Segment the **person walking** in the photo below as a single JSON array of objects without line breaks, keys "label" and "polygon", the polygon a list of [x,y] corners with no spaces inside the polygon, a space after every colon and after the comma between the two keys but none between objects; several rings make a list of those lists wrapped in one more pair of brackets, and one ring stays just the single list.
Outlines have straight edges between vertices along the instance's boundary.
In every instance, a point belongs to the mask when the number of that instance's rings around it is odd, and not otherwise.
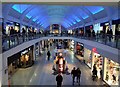
[{"label": "person walking", "polygon": [[63,79],[62,75],[61,74],[60,72],[56,77],[57,85],[57,87],[61,87]]},{"label": "person walking", "polygon": [[48,58],[48,62],[50,59],[50,54],[51,56],[50,51],[48,51],[47,54]]},{"label": "person walking", "polygon": [[25,37],[26,31],[23,27],[22,29],[22,34],[23,42],[25,41],[26,35]]},{"label": "person walking", "polygon": [[103,80],[103,72],[101,68],[100,71],[100,79]]},{"label": "person walking", "polygon": [[80,83],[81,71],[78,67],[77,70],[77,81],[80,86]]},{"label": "person walking", "polygon": [[113,33],[112,28],[111,30],[109,26],[107,32],[108,39],[109,37],[109,42],[111,42],[111,40]]},{"label": "person walking", "polygon": [[75,66],[71,72],[72,77],[73,81],[73,84],[74,86],[75,78],[77,75],[76,69]]},{"label": "person walking", "polygon": [[97,71],[96,64],[94,64],[92,74],[93,72],[93,77],[92,75],[93,78],[93,82],[97,77]]}]

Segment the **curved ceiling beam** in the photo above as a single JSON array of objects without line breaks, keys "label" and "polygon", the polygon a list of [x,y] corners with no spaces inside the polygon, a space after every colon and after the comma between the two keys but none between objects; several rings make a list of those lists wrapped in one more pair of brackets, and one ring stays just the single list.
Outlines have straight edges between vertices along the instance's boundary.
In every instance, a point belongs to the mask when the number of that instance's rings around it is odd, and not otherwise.
[{"label": "curved ceiling beam", "polygon": [[65,22],[69,24],[71,27],[71,23],[67,20],[65,18]]},{"label": "curved ceiling beam", "polygon": [[31,5],[33,6],[28,7],[22,14],[20,18],[21,20],[22,22],[25,16],[26,18],[26,14],[29,13],[29,12],[37,7],[36,5]]},{"label": "curved ceiling beam", "polygon": [[113,17],[111,16],[115,13],[118,13],[115,11],[116,12],[111,11],[112,6],[111,8],[107,6],[103,6],[106,11],[107,16],[108,18],[108,22],[110,19],[111,21]]},{"label": "curved ceiling beam", "polygon": [[90,18],[92,23],[94,23],[95,18],[94,17],[92,13],[86,8],[83,6],[81,6],[80,9],[84,11],[82,12],[85,12]]},{"label": "curved ceiling beam", "polygon": [[[80,22],[82,22],[84,26],[85,22],[84,19],[81,17],[81,15],[79,14],[78,8],[76,7],[77,11],[74,10],[74,13],[76,13],[75,15],[81,20]],[[77,13],[76,12],[77,12]]]},{"label": "curved ceiling beam", "polygon": [[[7,19],[9,15],[8,15],[11,10],[12,10],[12,6],[15,4],[7,4],[7,5],[4,9],[3,7],[4,11],[3,9],[4,17],[6,19]],[[5,3],[5,5],[6,5],[6,4]]]},{"label": "curved ceiling beam", "polygon": [[[29,23],[31,21],[32,23],[32,19],[33,19],[38,15],[34,16],[31,18],[30,19]],[[41,10],[43,11],[39,13],[46,12],[47,9],[43,10]],[[53,13],[53,10],[52,9],[48,10],[51,12],[52,11]],[[60,7],[59,9],[61,9]],[[26,8],[26,10],[27,10],[27,9]],[[24,13],[24,15],[25,15],[25,14]],[[60,13],[60,15],[61,15],[61,14]],[[63,16],[63,15],[62,14],[62,16]]]}]

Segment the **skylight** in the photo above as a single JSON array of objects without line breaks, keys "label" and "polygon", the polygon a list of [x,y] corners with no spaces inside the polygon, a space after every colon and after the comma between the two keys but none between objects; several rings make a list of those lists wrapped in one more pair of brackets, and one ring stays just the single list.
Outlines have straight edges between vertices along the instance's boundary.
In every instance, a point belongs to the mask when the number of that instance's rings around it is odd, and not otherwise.
[{"label": "skylight", "polygon": [[93,14],[95,14],[105,9],[101,6],[86,6],[87,9]]},{"label": "skylight", "polygon": [[20,13],[23,13],[29,6],[30,5],[26,5],[22,4],[24,5],[16,4],[12,6],[13,9]]}]

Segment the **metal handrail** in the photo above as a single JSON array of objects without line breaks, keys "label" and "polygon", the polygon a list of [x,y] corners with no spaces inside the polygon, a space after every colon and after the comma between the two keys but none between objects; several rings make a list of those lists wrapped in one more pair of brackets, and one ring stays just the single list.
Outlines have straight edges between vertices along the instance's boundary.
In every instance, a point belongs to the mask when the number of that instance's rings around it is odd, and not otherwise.
[{"label": "metal handrail", "polygon": [[64,34],[62,33],[58,35],[57,35],[50,33],[41,33],[43,34],[37,33],[38,34],[32,33],[28,33],[22,34],[24,33],[17,33],[19,34],[8,35],[10,36],[4,35],[2,35],[2,40],[3,52],[8,50],[14,47],[27,41],[28,41],[42,37],[47,37],[45,36],[54,37],[52,36],[59,37],[64,36],[69,37],[73,37],[83,39],[95,41],[101,43],[115,48],[120,49],[120,35],[116,35],[104,34],[96,34],[95,36],[90,33],[89,35],[72,34],[64,33]]}]

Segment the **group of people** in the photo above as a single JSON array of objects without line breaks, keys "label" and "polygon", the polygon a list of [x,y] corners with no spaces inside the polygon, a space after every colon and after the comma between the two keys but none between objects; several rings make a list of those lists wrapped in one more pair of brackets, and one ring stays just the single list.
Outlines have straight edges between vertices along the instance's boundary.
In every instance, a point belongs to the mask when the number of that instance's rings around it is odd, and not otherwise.
[{"label": "group of people", "polygon": [[[92,74],[93,72],[92,78],[93,76],[93,81],[98,78],[97,73],[98,72],[96,66],[96,64],[94,64]],[[101,81],[103,77],[102,70],[103,69],[100,69],[100,77]]]},{"label": "group of people", "polygon": [[[80,79],[81,75],[81,71],[78,67],[76,70],[75,66],[71,72],[72,77],[73,81],[73,86],[75,82],[75,78],[76,78],[76,82],[77,82],[79,86],[80,84]],[[58,73],[57,77],[56,75],[57,87],[61,87],[63,79],[62,75],[60,74],[62,73]]]},{"label": "group of people", "polygon": [[76,70],[75,66],[71,72],[71,73],[73,80],[73,86],[75,82],[75,77],[77,80],[77,82],[80,86],[80,79],[81,75],[81,71],[78,67]]}]

